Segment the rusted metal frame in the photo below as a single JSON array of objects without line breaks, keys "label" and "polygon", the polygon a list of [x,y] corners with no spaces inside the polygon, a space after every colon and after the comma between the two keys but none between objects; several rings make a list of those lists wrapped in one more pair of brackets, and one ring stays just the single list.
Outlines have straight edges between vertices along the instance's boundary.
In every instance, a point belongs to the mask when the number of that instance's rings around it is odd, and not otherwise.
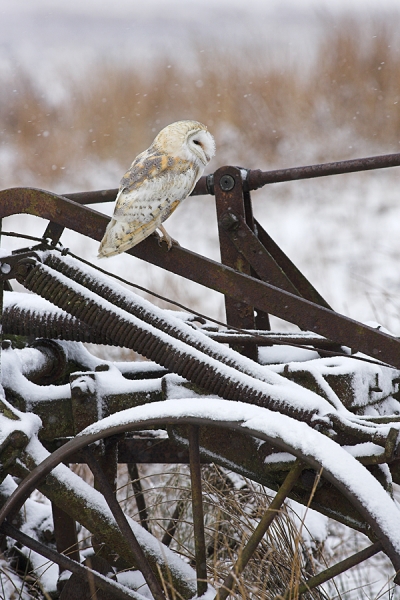
[{"label": "rusted metal frame", "polygon": [[[314,576],[302,583],[294,590],[297,597],[320,585],[366,560],[370,558],[383,550],[382,544],[378,541],[364,549],[337,563]],[[293,590],[288,590],[283,597],[284,600],[288,600],[293,597]],[[283,598],[280,595],[279,598]]]},{"label": "rusted metal frame", "polygon": [[139,474],[137,464],[129,462],[127,465],[128,470],[131,481],[131,485],[134,493],[136,503],[138,510],[139,519],[142,527],[148,531],[150,531],[147,508]]},{"label": "rusted metal frame", "polygon": [[[246,179],[249,190],[255,190],[267,184],[348,173],[387,168],[400,166],[400,153],[399,153],[341,161],[268,171],[248,170]],[[117,188],[113,189],[63,194],[63,196],[81,204],[90,204],[114,201],[118,192]],[[214,195],[212,175],[201,177],[191,194],[195,196],[200,195]]]},{"label": "rusted metal frame", "polygon": [[[151,427],[158,427],[167,424],[171,425],[184,423],[198,426],[205,425],[243,432],[242,424],[235,421],[217,421],[202,417],[185,416],[184,421],[181,416],[177,417],[172,416],[138,420],[133,423],[112,426],[104,430],[89,434],[77,436],[51,454],[25,477],[0,509],[0,524],[18,510],[33,491],[39,482],[45,478],[60,462],[69,462],[70,458],[80,450],[100,439],[110,436]],[[400,572],[400,555],[388,537],[377,525],[376,520],[361,502],[358,497],[330,472],[329,465],[320,465],[311,453],[304,453],[289,445],[282,439],[270,436],[266,433],[247,427],[246,434],[268,442],[284,451],[293,454],[313,469],[319,471],[322,466],[324,470],[324,477],[334,485],[354,506],[376,534],[380,533],[380,541],[385,552],[391,560],[396,571]]]},{"label": "rusted metal frame", "polygon": [[142,259],[227,295],[245,302],[250,305],[297,325],[302,329],[314,332],[340,344],[348,346],[355,351],[361,351],[374,358],[400,369],[400,341],[395,338],[324,307],[241,273],[183,249],[163,254],[154,253],[157,242],[149,239],[148,246],[152,245],[154,249],[152,256],[144,246],[145,242],[129,252]]},{"label": "rusted metal frame", "polygon": [[247,178],[249,189],[254,190],[259,188],[267,184],[326,176],[340,174],[350,173],[400,166],[400,152],[395,154],[381,155],[370,157],[327,163],[291,168],[275,170],[263,172],[259,170],[252,170],[248,172]]},{"label": "rusted metal frame", "polygon": [[45,241],[49,240],[51,244],[55,246],[59,241],[64,231],[65,227],[53,221],[50,221],[47,226],[45,231],[42,237]]},{"label": "rusted metal frame", "polygon": [[184,499],[180,498],[177,503],[174,510],[173,514],[165,531],[161,541],[165,546],[169,547],[175,535],[176,530],[180,519],[184,511],[185,503]]},{"label": "rusted metal frame", "polygon": [[[96,461],[98,466],[102,473],[100,482],[94,473],[94,480],[93,484],[95,489],[99,490],[104,495],[103,489],[104,479],[105,478],[115,497],[117,484],[118,466],[118,437],[109,437],[94,447],[91,452]],[[91,422],[96,422],[97,418],[96,418]],[[86,452],[84,457],[87,457]]]},{"label": "rusted metal frame", "polygon": [[[256,227],[253,212],[251,196],[247,184],[247,171],[241,169],[242,179],[241,183],[243,190],[243,197],[245,213],[245,222],[252,232],[256,233]],[[269,314],[259,309],[255,311],[255,316],[254,316],[256,328],[266,330],[271,330]],[[251,266],[250,273],[251,277],[259,278],[259,277]],[[244,174],[244,173],[246,173],[246,179]]]},{"label": "rusted metal frame", "polygon": [[[221,167],[214,175],[214,186],[221,258],[221,263],[247,275],[251,275],[251,268],[248,262],[237,249],[230,242],[226,227],[226,221],[232,211],[245,219],[245,209],[241,170],[236,167]],[[229,296],[225,296],[226,321],[228,325],[235,327],[249,329],[255,328],[254,307]],[[246,344],[237,349],[255,361],[258,357],[258,351],[255,344]],[[248,219],[252,218],[247,205]]]},{"label": "rusted metal frame", "polygon": [[190,425],[188,430],[189,440],[189,452],[192,502],[193,523],[194,533],[195,555],[197,582],[197,592],[199,597],[205,593],[208,587],[207,582],[206,550],[204,524],[204,516],[202,494],[199,441],[199,427],[196,425]]},{"label": "rusted metal frame", "polygon": [[241,551],[237,560],[231,572],[225,579],[221,587],[215,597],[215,600],[225,600],[230,594],[235,584],[237,577],[242,573],[274,519],[299,478],[305,465],[301,460],[296,461],[286,477],[268,508],[254,531]]},{"label": "rusted metal frame", "polygon": [[98,488],[103,495],[122,533],[129,544],[132,552],[135,557],[136,565],[140,570],[155,600],[165,600],[165,596],[160,584],[145,556],[142,549],[125,516],[117,500],[113,489],[94,455],[88,447],[84,453],[88,465],[98,483]]},{"label": "rusted metal frame", "polygon": [[329,309],[332,308],[321,295],[313,286],[303,274],[294,264],[264,229],[260,223],[256,221],[257,236],[259,240],[294,287],[302,297],[314,303]]},{"label": "rusted metal frame", "polygon": [[255,341],[260,346],[278,344],[284,344],[296,346],[308,346],[310,350],[314,347],[318,349],[334,350],[338,344],[325,338],[315,335],[308,335],[300,333],[292,333],[288,334],[265,331],[260,330],[239,332],[232,330],[209,331],[200,329],[202,332],[213,340],[222,343],[240,343],[241,340],[246,341]]},{"label": "rusted metal frame", "polygon": [[235,214],[233,211],[228,213],[230,218],[225,220],[224,225],[225,231],[230,241],[236,249],[247,261],[252,267],[262,281],[273,285],[296,295],[300,295],[298,291],[291,281],[269,253],[258,238],[245,222],[242,216]]},{"label": "rusted metal frame", "polygon": [[94,581],[96,586],[108,593],[113,598],[117,600],[138,600],[143,597],[130,590],[123,590],[121,586],[116,581],[113,585],[109,579],[95,571],[91,570],[79,563],[32,538],[23,533],[5,521],[0,527],[1,531],[18,542],[49,560],[59,565],[61,569],[71,571],[86,581],[90,576]]},{"label": "rusted metal frame", "polygon": [[[129,252],[130,254],[227,295],[293,323],[306,330],[310,330],[332,340],[400,368],[400,343],[397,339],[342,315],[255,279],[180,247],[175,247],[169,252],[159,246],[155,238],[151,236]],[[73,230],[97,240],[101,239],[109,219],[105,216],[87,207],[83,207],[69,200],[47,192],[25,188],[17,188],[0,192],[0,218],[18,213],[34,214],[57,222]]]},{"label": "rusted metal frame", "polygon": [[54,502],[51,503],[54,527],[54,533],[56,541],[56,545],[57,551],[61,554],[66,554],[72,559],[79,563],[80,561],[80,557],[77,533],[75,520],[62,509],[57,506]]}]

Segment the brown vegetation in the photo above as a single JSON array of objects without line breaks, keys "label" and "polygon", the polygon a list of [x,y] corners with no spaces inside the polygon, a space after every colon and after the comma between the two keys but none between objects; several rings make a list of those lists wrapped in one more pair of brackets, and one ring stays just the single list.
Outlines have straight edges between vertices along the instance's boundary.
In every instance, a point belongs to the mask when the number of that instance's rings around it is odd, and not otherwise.
[{"label": "brown vegetation", "polygon": [[176,119],[194,118],[207,123],[217,138],[219,164],[232,163],[254,168],[275,165],[291,165],[377,152],[393,152],[400,149],[400,52],[396,44],[396,32],[387,19],[377,23],[344,19],[336,23],[326,21],[322,28],[323,35],[310,64],[276,65],[265,42],[255,42],[246,48],[213,49],[194,53],[198,60],[189,73],[185,65],[171,64],[167,56],[145,71],[139,64],[99,64],[88,69],[83,79],[64,77],[65,100],[54,106],[37,88],[33,75],[20,69],[1,85],[0,122],[2,149],[10,152],[8,172],[3,173],[2,187],[14,185],[35,185],[54,189],[62,181],[81,189],[95,186],[89,179],[87,166],[115,163],[117,177],[139,151],[145,148],[159,129]]}]

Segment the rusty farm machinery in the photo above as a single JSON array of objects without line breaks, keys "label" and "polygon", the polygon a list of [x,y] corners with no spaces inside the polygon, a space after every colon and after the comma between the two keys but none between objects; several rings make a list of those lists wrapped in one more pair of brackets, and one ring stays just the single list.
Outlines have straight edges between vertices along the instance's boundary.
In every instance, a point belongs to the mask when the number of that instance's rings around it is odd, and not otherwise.
[{"label": "rusty farm machinery", "polygon": [[[38,189],[18,188],[0,191],[0,218],[16,214],[33,214],[46,221],[43,237],[30,247],[0,254],[3,305],[1,367],[4,394],[0,400],[1,530],[3,538],[58,567],[58,589],[52,595],[61,599],[86,598],[226,598],[234,594],[285,500],[290,498],[364,534],[371,543],[317,573],[311,570],[293,586],[282,579],[277,597],[325,597],[323,583],[381,552],[388,556],[400,583],[400,521],[392,486],[400,483],[400,339],[336,313],[278,246],[253,215],[250,192],[269,183],[400,165],[399,154],[268,172],[223,167],[199,181],[193,193],[215,195],[221,254],[221,264],[177,246],[169,252],[152,235],[129,253],[225,295],[226,325],[218,328],[196,315],[161,310],[65,250],[59,241],[66,228],[100,241],[109,219],[91,208],[92,204],[114,200],[116,190],[59,195]],[[251,521],[253,525],[244,541],[231,534],[229,552],[220,541],[229,518],[224,510],[211,528],[201,470],[215,464],[220,488],[227,485],[228,471],[276,492]],[[187,465],[188,486],[178,485],[174,498],[159,481],[161,504],[165,505],[160,525],[146,500],[146,486],[140,479],[137,465]],[[120,362],[96,359],[81,342],[129,348],[148,361]],[[302,347],[314,350],[313,358],[301,361],[258,361],[260,347]],[[27,527],[28,516],[40,504],[50,512],[50,535],[44,526]],[[126,464],[131,492],[124,500],[116,492],[117,471]],[[299,326],[296,333],[270,331],[269,314]],[[78,544],[77,527],[87,532],[84,553]],[[84,466],[91,478],[81,478],[71,464]],[[249,598],[268,598],[268,581],[263,593],[249,592]],[[13,291],[13,280],[24,286],[25,293]],[[223,552],[221,573],[215,566]],[[38,503],[37,490],[48,500]],[[189,553],[182,551],[185,535]]]}]

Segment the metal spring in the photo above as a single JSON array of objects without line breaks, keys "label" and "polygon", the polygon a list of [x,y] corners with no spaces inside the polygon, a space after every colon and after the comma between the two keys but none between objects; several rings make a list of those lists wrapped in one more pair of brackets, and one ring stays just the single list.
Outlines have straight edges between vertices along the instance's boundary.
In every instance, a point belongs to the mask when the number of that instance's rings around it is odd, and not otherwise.
[{"label": "metal spring", "polygon": [[104,344],[104,336],[100,336],[97,331],[92,330],[74,317],[68,314],[64,314],[49,313],[39,314],[35,311],[14,305],[14,306],[4,308],[2,316],[3,332],[6,334],[39,338],[59,339],[71,341],[94,343],[95,344]]},{"label": "metal spring", "polygon": [[187,332],[174,326],[169,322],[148,309],[144,304],[141,304],[141,298],[133,294],[131,299],[122,296],[116,291],[104,283],[99,281],[80,269],[77,265],[72,266],[70,258],[68,263],[55,254],[49,252],[44,259],[44,263],[52,268],[77,282],[120,308],[173,337],[189,345],[207,355],[254,378],[254,372],[243,365],[240,359],[236,360],[232,357],[228,357],[214,349],[211,344],[189,335]]},{"label": "metal spring", "polygon": [[[233,382],[229,376],[224,374],[204,357],[204,361],[191,354],[189,346],[185,352],[175,347],[173,341],[167,342],[145,327],[136,326],[113,311],[96,304],[90,297],[86,296],[83,289],[79,292],[68,287],[64,282],[59,280],[56,272],[46,265],[31,260],[21,261],[17,270],[17,279],[24,287],[54,303],[67,312],[86,324],[90,329],[94,329],[106,339],[113,340],[114,344],[127,347],[158,363],[172,371],[191,381],[209,393],[214,393],[218,388],[218,394],[226,399],[242,401],[275,410],[282,410],[282,403],[245,383]],[[316,411],[302,410],[285,406],[285,413],[298,419],[310,422]]]}]

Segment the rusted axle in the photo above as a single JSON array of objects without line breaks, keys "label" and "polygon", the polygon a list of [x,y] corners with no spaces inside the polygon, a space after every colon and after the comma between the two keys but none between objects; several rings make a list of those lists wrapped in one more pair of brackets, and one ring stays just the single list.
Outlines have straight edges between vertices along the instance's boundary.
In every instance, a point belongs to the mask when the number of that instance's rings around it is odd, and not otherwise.
[{"label": "rusted axle", "polygon": [[[248,190],[255,190],[268,184],[342,174],[400,166],[400,153],[383,155],[326,163],[268,171],[254,170],[248,170],[245,181]],[[118,190],[113,188],[106,190],[63,194],[63,196],[81,204],[89,204],[114,201]],[[214,194],[213,187],[214,183],[212,174],[201,178],[197,183],[191,195],[205,195]]]}]

